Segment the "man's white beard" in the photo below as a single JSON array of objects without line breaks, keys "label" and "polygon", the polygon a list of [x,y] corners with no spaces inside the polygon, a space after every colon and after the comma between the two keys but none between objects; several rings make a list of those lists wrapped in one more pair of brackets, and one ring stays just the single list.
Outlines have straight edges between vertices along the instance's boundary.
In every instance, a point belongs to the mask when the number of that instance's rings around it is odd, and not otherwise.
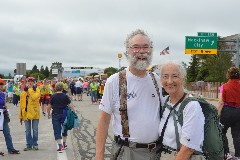
[{"label": "man's white beard", "polygon": [[[152,54],[148,55],[150,54],[144,53],[146,54],[137,53],[133,55],[129,54],[128,61],[129,59],[130,65],[131,65],[135,67],[136,69],[141,70],[146,70],[151,63],[152,59]],[[139,58],[143,59],[144,60],[139,60]]]}]

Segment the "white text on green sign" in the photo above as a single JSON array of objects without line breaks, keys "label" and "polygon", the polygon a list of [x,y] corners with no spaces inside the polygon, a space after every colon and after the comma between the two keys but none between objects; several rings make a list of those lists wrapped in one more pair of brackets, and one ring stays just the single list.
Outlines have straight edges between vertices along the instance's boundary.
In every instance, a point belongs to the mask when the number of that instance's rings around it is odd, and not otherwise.
[{"label": "white text on green sign", "polygon": [[209,32],[198,32],[198,36],[204,36],[217,37],[217,33]]},{"label": "white text on green sign", "polygon": [[185,46],[187,46],[184,48],[189,49],[217,49],[217,37],[204,37],[190,36],[186,36],[186,42]]}]

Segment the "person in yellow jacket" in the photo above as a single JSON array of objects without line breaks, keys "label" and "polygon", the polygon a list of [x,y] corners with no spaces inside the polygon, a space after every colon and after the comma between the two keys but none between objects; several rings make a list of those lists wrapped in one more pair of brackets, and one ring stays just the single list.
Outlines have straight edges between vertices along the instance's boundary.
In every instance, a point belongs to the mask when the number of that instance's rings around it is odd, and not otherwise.
[{"label": "person in yellow jacket", "polygon": [[[28,87],[29,88],[25,88],[20,97],[20,110],[19,115],[21,126],[23,120],[25,124],[26,134],[26,148],[24,148],[24,151],[33,150],[31,149],[38,150],[38,128],[40,116],[40,107],[39,103],[40,95],[40,90],[35,86],[34,85],[34,79],[33,77],[29,77],[28,79],[27,77]],[[33,130],[33,135],[31,134],[31,130]]]},{"label": "person in yellow jacket", "polygon": [[13,103],[16,108],[18,105],[18,104],[20,97],[20,90],[18,82],[16,82],[13,87]]},{"label": "person in yellow jacket", "polygon": [[41,96],[42,112],[42,113],[45,117],[46,113],[46,110],[49,104],[50,100],[50,94],[49,96],[50,89],[50,85],[46,83],[48,82],[45,80],[44,79],[43,83],[39,88]]}]

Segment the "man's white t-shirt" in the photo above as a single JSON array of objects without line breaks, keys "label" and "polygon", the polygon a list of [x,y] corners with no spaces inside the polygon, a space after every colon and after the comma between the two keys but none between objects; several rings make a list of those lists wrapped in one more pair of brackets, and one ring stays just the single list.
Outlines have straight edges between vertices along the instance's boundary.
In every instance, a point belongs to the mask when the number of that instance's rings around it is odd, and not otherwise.
[{"label": "man's white t-shirt", "polygon": [[[148,143],[156,141],[158,138],[158,130],[160,122],[159,109],[160,104],[159,103],[159,98],[155,88],[154,83],[152,79],[150,74],[147,74],[144,78],[140,78],[134,75],[130,72],[128,68],[126,69],[127,89],[127,110],[129,122],[129,132],[130,136],[129,140],[133,142],[144,143]],[[121,118],[119,110],[120,105],[119,92],[119,73],[116,73],[108,78],[104,90],[104,94],[102,98],[101,102],[99,106],[99,109],[109,114],[113,115],[112,127],[114,135],[120,135],[124,139],[122,135],[122,131]],[[154,73],[159,88],[159,92],[162,93],[159,77]]]},{"label": "man's white t-shirt", "polygon": [[[204,128],[205,118],[200,105],[197,101],[190,101],[185,107],[183,111],[183,126],[182,126],[178,123],[177,122],[179,136],[180,144],[182,144],[194,150],[202,152],[202,148],[204,137]],[[170,116],[167,125],[164,135],[163,142],[163,144],[170,147],[174,149],[177,149],[176,137],[174,123],[173,116]],[[166,107],[161,120],[159,130],[159,136],[161,135],[162,129],[170,112],[171,111],[167,108]],[[181,103],[176,107],[176,111],[178,111],[179,107],[180,107]],[[175,105],[171,104],[168,100],[167,104],[173,106]],[[179,119],[178,118],[175,114],[177,120]]]}]

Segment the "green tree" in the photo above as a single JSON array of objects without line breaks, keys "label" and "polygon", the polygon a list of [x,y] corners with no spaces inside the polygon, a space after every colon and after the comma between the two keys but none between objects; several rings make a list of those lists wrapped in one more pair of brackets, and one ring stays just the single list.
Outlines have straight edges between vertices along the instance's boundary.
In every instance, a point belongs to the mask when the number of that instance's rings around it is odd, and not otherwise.
[{"label": "green tree", "polygon": [[44,74],[35,72],[36,73],[32,73],[30,76],[35,78],[37,80],[42,80],[46,78]]},{"label": "green tree", "polygon": [[225,82],[226,80],[226,74],[228,69],[233,65],[231,59],[232,61],[232,55],[228,53],[224,52],[221,52],[216,55],[210,55],[206,62],[206,65],[208,69],[209,74],[210,75],[206,76],[205,81],[220,82]]},{"label": "green tree", "polygon": [[205,80],[208,75],[209,75],[209,71],[206,64],[203,62],[202,62],[199,68],[196,79],[194,80],[196,81],[200,81]]},{"label": "green tree", "polygon": [[196,80],[197,75],[198,75],[200,63],[199,59],[196,55],[192,55],[191,58],[191,62],[188,64],[190,64],[188,68],[187,69],[187,82],[195,82]]},{"label": "green tree", "polygon": [[32,70],[27,70],[26,73],[26,77],[29,77],[32,72]]},{"label": "green tree", "polygon": [[43,74],[44,74],[44,69],[43,64],[40,69],[40,73]]},{"label": "green tree", "polygon": [[0,78],[3,79],[4,78],[4,74],[0,74]]},{"label": "green tree", "polygon": [[[202,71],[198,73],[198,75],[197,79],[199,80],[217,82],[222,82],[226,81],[226,75],[227,69],[231,67],[232,65],[232,57],[233,55],[228,52],[219,52],[215,55],[198,55],[199,59],[200,57],[201,65],[199,70]],[[219,42],[218,45],[218,50],[225,50],[226,46],[227,46],[226,42]],[[220,37],[217,38],[220,39]]]},{"label": "green tree", "polygon": [[46,66],[43,73],[45,76],[45,77],[49,77],[49,68]]},{"label": "green tree", "polygon": [[49,74],[48,78],[49,76],[49,79],[53,78],[52,71],[52,69],[50,69]]},{"label": "green tree", "polygon": [[108,77],[117,72],[118,72],[118,69],[113,67],[109,67],[104,69],[104,73],[108,75]]},{"label": "green tree", "polygon": [[39,68],[38,70],[37,65],[34,65],[30,73],[30,75],[33,73],[39,73]]},{"label": "green tree", "polygon": [[13,77],[10,72],[7,77],[6,75],[5,78],[8,79],[12,79]]}]

